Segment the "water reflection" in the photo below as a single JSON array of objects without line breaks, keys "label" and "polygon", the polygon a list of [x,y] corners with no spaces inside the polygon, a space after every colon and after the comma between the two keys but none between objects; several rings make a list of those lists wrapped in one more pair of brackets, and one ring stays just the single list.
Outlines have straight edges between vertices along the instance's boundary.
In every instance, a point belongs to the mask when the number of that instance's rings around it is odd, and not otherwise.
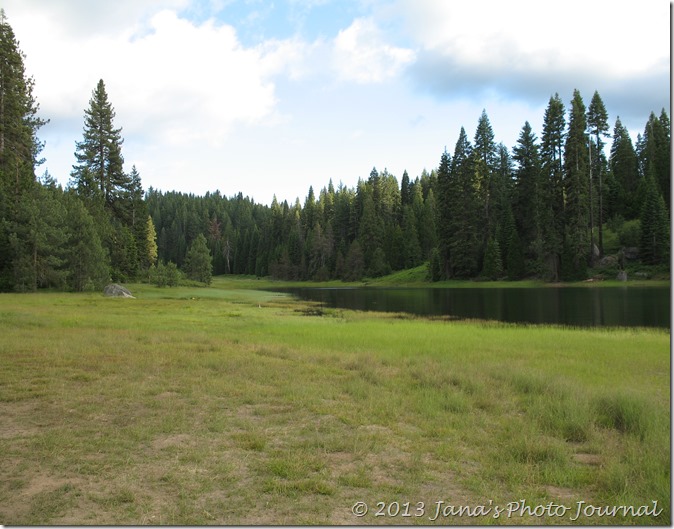
[{"label": "water reflection", "polygon": [[322,302],[325,306],[361,310],[405,312],[421,315],[448,316],[465,319],[472,318],[527,323],[543,323],[579,326],[625,326],[670,327],[670,290],[666,287],[611,287],[589,288],[580,287],[500,288],[366,288],[309,288],[279,289],[293,294],[303,299]]}]

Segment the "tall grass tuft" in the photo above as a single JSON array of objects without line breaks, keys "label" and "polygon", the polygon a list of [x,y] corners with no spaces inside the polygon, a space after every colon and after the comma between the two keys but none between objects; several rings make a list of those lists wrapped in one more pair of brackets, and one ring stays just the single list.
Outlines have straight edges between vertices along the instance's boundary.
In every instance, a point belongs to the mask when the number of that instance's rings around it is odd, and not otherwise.
[{"label": "tall grass tuft", "polygon": [[614,392],[601,395],[595,398],[593,402],[597,424],[602,427],[611,428],[623,433],[632,434],[643,440],[647,437],[655,422],[654,410],[639,396],[622,392]]},{"label": "tall grass tuft", "polygon": [[582,443],[590,440],[593,424],[593,415],[589,400],[585,394],[579,391],[571,391],[559,386],[556,391],[551,392],[536,399],[531,405],[529,413],[535,417],[543,432],[560,438],[569,442]]}]

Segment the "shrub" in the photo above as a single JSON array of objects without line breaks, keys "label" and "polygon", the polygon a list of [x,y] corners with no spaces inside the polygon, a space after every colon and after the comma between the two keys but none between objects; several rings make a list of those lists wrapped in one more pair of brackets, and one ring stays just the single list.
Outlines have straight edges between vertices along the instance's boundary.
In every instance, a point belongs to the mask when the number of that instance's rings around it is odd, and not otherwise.
[{"label": "shrub", "polygon": [[178,286],[180,278],[180,273],[175,263],[169,262],[166,264],[159,262],[157,266],[151,266],[149,273],[150,281],[158,287],[167,287],[165,286],[173,287]]}]

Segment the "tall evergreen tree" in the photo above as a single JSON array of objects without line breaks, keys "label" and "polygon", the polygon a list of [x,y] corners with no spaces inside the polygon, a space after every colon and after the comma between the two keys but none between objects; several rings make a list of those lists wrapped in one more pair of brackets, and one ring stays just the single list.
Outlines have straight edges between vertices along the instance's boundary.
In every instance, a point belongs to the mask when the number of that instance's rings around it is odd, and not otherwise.
[{"label": "tall evergreen tree", "polygon": [[146,241],[145,248],[145,253],[143,256],[143,268],[147,269],[156,264],[158,256],[157,236],[154,224],[151,216],[148,215],[145,227],[145,237]]},{"label": "tall evergreen tree", "polygon": [[74,186],[80,195],[89,200],[101,200],[106,207],[112,209],[116,200],[120,199],[129,186],[129,180],[123,170],[123,165],[121,128],[114,128],[115,112],[108,98],[104,83],[101,78],[93,92],[89,104],[89,108],[85,110],[83,142],[77,142],[75,155],[78,164],[74,166],[71,175]]},{"label": "tall evergreen tree", "polygon": [[409,176],[406,170],[405,170],[402,177],[401,184],[401,203],[403,207],[411,204],[413,199],[411,187],[410,180]]},{"label": "tall evergreen tree", "polygon": [[565,107],[559,95],[555,94],[550,99],[544,115],[543,130],[541,141],[542,189],[542,200],[543,204],[542,217],[543,235],[545,259],[548,263],[548,270],[547,277],[553,280],[559,280],[560,276],[561,257],[564,237],[564,172],[563,157],[566,132]]},{"label": "tall evergreen tree", "polygon": [[374,262],[375,251],[381,248],[384,237],[384,228],[380,218],[376,213],[375,205],[372,193],[363,187],[364,198],[363,205],[363,213],[361,219],[358,239],[363,253],[364,263],[366,273],[373,269],[373,264],[379,264]]},{"label": "tall evergreen tree", "polygon": [[583,277],[591,255],[589,227],[589,190],[588,186],[589,172],[589,159],[588,138],[586,134],[587,126],[585,106],[579,91],[574,90],[570,113],[568,132],[565,145],[564,160],[565,218],[566,225],[565,238],[568,265],[567,270],[570,275],[569,279],[577,279]]},{"label": "tall evergreen tree", "polygon": [[615,198],[612,212],[629,219],[637,217],[639,213],[639,207],[635,202],[639,181],[639,175],[637,155],[628,131],[622,124],[619,117],[616,120],[613,132],[613,140],[609,160],[609,164],[614,190],[612,194]]},{"label": "tall evergreen tree", "polygon": [[142,230],[144,226],[147,215],[147,208],[144,200],[144,196],[140,174],[134,164],[129,175],[122,179],[123,185],[120,189],[120,200],[116,201],[115,206],[115,216],[123,220],[124,223],[134,229],[140,224]]},{"label": "tall evergreen tree", "polygon": [[511,203],[514,185],[514,169],[512,157],[508,149],[502,142],[497,145],[497,164],[495,170],[493,181],[492,190],[493,195],[492,200],[492,214],[497,225],[501,224],[506,209]]},{"label": "tall evergreen tree", "polygon": [[[147,210],[139,174],[135,166],[129,175],[124,172],[123,165],[121,128],[114,128],[115,112],[109,100],[104,81],[100,80],[92,94],[84,119],[83,141],[77,142],[75,155],[77,162],[71,173],[71,185],[85,202],[97,225],[102,241],[110,256],[113,279],[120,280],[130,279],[144,267],[147,250],[146,224]],[[185,212],[172,226],[178,241],[191,240],[196,236],[198,219],[196,211]],[[173,255],[168,260],[176,260]]]},{"label": "tall evergreen tree", "polygon": [[67,208],[65,223],[67,227],[69,239],[66,254],[66,258],[69,273],[68,282],[71,289],[77,291],[91,290],[102,287],[110,278],[110,273],[106,251],[103,247],[93,219],[79,197],[69,195],[66,202]]},{"label": "tall evergreen tree", "polygon": [[16,208],[16,214],[9,224],[9,238],[13,267],[14,289],[20,291],[35,291],[39,287],[53,286],[62,288],[65,284],[66,271],[64,265],[64,253],[67,237],[63,229],[65,212],[62,201],[58,197],[59,189],[49,189],[35,182],[29,190],[21,195]]},{"label": "tall evergreen tree", "polygon": [[184,266],[185,272],[188,278],[204,283],[208,285],[212,282],[212,257],[208,248],[206,239],[204,235],[200,233],[193,242],[190,247],[186,256]]},{"label": "tall evergreen tree", "polygon": [[451,191],[450,196],[450,268],[452,276],[463,278],[473,277],[478,270],[478,255],[480,248],[480,237],[478,227],[479,204],[476,192],[477,187],[473,151],[464,129],[462,126],[455,149],[450,172]]},{"label": "tall evergreen tree", "polygon": [[151,251],[147,244],[151,244],[148,238],[147,231],[147,220],[148,214],[147,205],[144,199],[144,195],[140,175],[134,164],[133,166],[119,200],[115,201],[116,215],[122,219],[123,224],[128,226],[134,237],[137,250],[139,270],[147,270],[149,267],[147,257]]},{"label": "tall evergreen tree", "polygon": [[453,215],[452,216],[453,200],[455,199],[451,171],[451,158],[446,149],[441,156],[440,164],[437,173],[438,202],[437,206],[438,226],[438,249],[441,273],[441,277],[445,278],[450,276],[450,265]]},{"label": "tall evergreen tree", "polygon": [[488,234],[492,232],[495,226],[496,219],[493,214],[494,176],[496,172],[497,158],[497,149],[494,139],[494,133],[486,112],[484,109],[478,121],[473,144],[473,149],[476,193],[475,197],[481,210],[480,216],[484,219],[480,235],[482,245],[486,243]]},{"label": "tall evergreen tree", "polygon": [[365,273],[365,264],[363,252],[359,241],[355,240],[351,244],[346,255],[342,279],[346,281],[357,281],[361,279]]},{"label": "tall evergreen tree", "polygon": [[513,150],[513,157],[518,166],[515,172],[515,185],[513,206],[518,232],[521,236],[521,243],[523,244],[530,272],[540,275],[543,264],[543,197],[541,169],[541,164],[536,137],[527,121],[522,129],[517,144]]},{"label": "tall evergreen tree", "polygon": [[[23,194],[39,192],[35,190],[36,181],[35,169],[42,161],[39,156],[44,144],[39,141],[37,134],[40,127],[48,122],[38,117],[39,106],[33,96],[34,80],[26,74],[24,63],[25,56],[21,51],[12,28],[8,22],[4,10],[0,7],[0,290],[12,289],[14,282],[14,267],[10,245],[11,225],[17,226],[20,216],[30,214],[26,211],[19,211],[20,206],[33,207],[22,200]],[[22,242],[16,239],[16,232],[12,243],[15,248]]]},{"label": "tall evergreen tree", "polygon": [[650,265],[663,264],[669,262],[670,249],[669,222],[667,211],[664,200],[655,181],[655,170],[652,162],[645,180],[646,188],[645,197],[641,213],[641,220],[640,255],[643,262]]},{"label": "tall evergreen tree", "polygon": [[434,190],[430,188],[425,201],[422,197],[422,192],[421,185],[417,186],[418,193],[415,196],[413,204],[417,212],[417,216],[418,220],[417,225],[421,250],[422,259],[428,259],[432,250],[438,246],[438,239],[437,220],[438,216]]},{"label": "tall evergreen tree", "polygon": [[37,132],[48,121],[38,118],[39,106],[33,97],[34,80],[26,75],[24,63],[25,56],[20,50],[13,31],[7,20],[4,10],[0,8],[0,192],[16,199],[21,192],[28,189],[35,181],[35,167],[44,161],[38,158],[44,144],[37,138]]},{"label": "tall evergreen tree", "polygon": [[[587,120],[590,134],[594,135],[596,148],[596,152],[590,151],[590,198],[591,224],[590,228],[592,231],[593,225],[593,202],[592,198],[593,180],[596,179],[598,183],[597,189],[598,193],[598,245],[600,257],[604,254],[603,245],[603,221],[604,217],[603,190],[603,165],[602,160],[604,143],[601,137],[607,137],[609,128],[608,121],[608,114],[599,93],[595,91],[587,112]],[[592,143],[590,140],[590,148]]]},{"label": "tall evergreen tree", "polygon": [[663,197],[669,212],[671,209],[671,121],[664,108],[662,108],[659,120],[663,129],[663,136],[660,152],[658,158],[659,167],[656,169],[659,171],[658,175],[660,179],[660,186]]},{"label": "tall evergreen tree", "polygon": [[525,267],[521,241],[515,223],[514,216],[510,207],[508,206],[505,212],[501,233],[501,240],[504,240],[502,255],[503,262],[508,278],[512,280],[517,280],[523,278],[525,271]]},{"label": "tall evergreen tree", "polygon": [[487,242],[482,272],[482,276],[491,280],[496,280],[500,278],[503,272],[502,260],[499,243],[495,238],[490,237]]},{"label": "tall evergreen tree", "polygon": [[419,240],[415,215],[411,205],[406,205],[403,210],[402,231],[403,248],[402,261],[403,268],[411,268],[419,265],[422,259],[421,248]]},{"label": "tall evergreen tree", "polygon": [[669,118],[663,108],[660,119],[652,112],[651,112],[642,137],[642,141],[639,146],[638,153],[640,160],[642,174],[645,178],[649,170],[653,170],[656,183],[669,211],[671,207],[670,200],[671,185],[670,148],[670,139],[671,135]]}]

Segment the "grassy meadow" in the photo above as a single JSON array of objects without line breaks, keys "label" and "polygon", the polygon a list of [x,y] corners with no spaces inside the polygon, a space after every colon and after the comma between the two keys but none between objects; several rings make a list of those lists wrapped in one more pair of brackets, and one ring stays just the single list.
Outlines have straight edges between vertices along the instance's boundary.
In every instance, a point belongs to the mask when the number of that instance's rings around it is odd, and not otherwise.
[{"label": "grassy meadow", "polygon": [[[38,293],[0,296],[0,524],[135,524],[258,524],[477,524],[670,525],[670,332],[651,329],[579,329],[426,319],[403,315],[319,309],[281,294],[255,290],[256,280],[216,280],[210,288],[188,287],[161,289],[147,285],[128,285],[137,299],[110,299],[98,294]],[[355,502],[365,502],[368,512],[360,518],[353,513]]]}]

